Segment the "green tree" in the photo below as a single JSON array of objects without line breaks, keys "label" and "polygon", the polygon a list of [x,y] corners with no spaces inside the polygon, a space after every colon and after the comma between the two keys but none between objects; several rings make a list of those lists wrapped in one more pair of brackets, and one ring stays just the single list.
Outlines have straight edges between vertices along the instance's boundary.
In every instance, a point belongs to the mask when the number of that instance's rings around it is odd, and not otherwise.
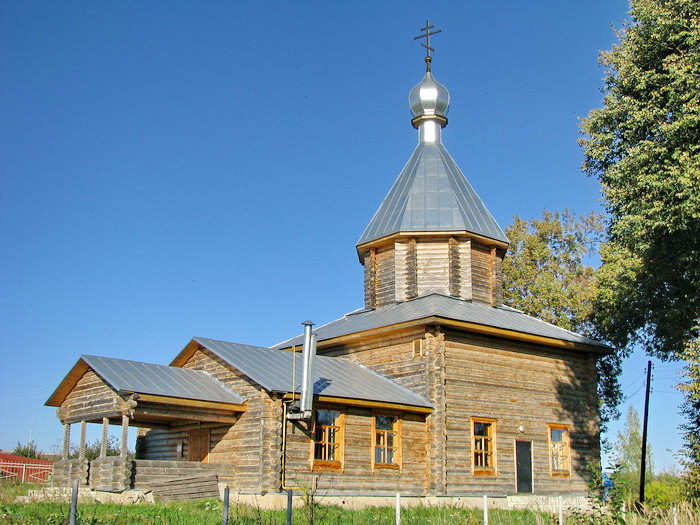
[{"label": "green tree", "polygon": [[604,108],[592,110],[582,122],[582,132],[588,136],[580,140],[585,156],[583,171],[600,179],[609,216],[609,242],[601,251],[602,268],[599,277],[599,290],[594,319],[603,336],[617,347],[628,349],[636,342],[642,342],[650,353],[667,358],[677,356],[687,342],[697,337],[700,314],[700,3],[696,0],[631,0],[631,20],[618,33],[619,43],[600,55],[601,64],[606,68]]},{"label": "green tree", "polygon": [[43,459],[43,456],[38,450],[36,443],[32,440],[22,445],[19,441],[16,446],[12,453],[14,455],[36,459]]},{"label": "green tree", "polygon": [[[504,298],[505,303],[526,313],[563,328],[587,335],[596,335],[591,321],[597,287],[596,270],[586,260],[595,258],[598,242],[604,230],[602,216],[593,212],[580,216],[566,210],[562,212],[544,211],[542,218],[527,221],[515,216],[512,224],[506,228],[506,234],[511,242],[508,255],[503,262]],[[612,354],[599,359],[597,364],[599,377],[598,395],[602,402],[600,411],[603,427],[610,418],[618,415],[616,408],[621,397],[617,378],[621,369],[618,355]]]},{"label": "green tree", "polygon": [[684,448],[682,452],[682,462],[685,468],[684,476],[686,493],[689,497],[700,501],[700,339],[696,339],[687,345],[683,356],[686,361],[684,372],[686,380],[679,387],[684,393],[685,398],[682,408],[682,412],[686,418],[686,422],[682,427],[684,434]]},{"label": "green tree", "polygon": [[[641,471],[641,461],[642,433],[639,415],[633,406],[629,406],[625,419],[624,429],[623,432],[618,432],[617,438],[613,447],[616,456],[616,460],[620,468],[621,472],[633,473],[638,476]],[[651,445],[647,444],[647,449],[646,466],[647,474],[651,474],[653,470]]]},{"label": "green tree", "polygon": [[[96,459],[100,456],[101,442],[100,440],[91,441],[86,442],[85,458],[89,461]],[[109,435],[107,439],[106,456],[118,456],[120,452],[119,442],[115,436]],[[79,447],[76,445],[72,445],[69,456],[71,458],[77,458],[79,455]]]},{"label": "green tree", "polygon": [[506,228],[506,234],[511,242],[508,255],[503,261],[504,289],[504,301],[509,305],[562,328],[590,335],[592,329],[590,322],[596,289],[593,267],[583,262],[586,257],[595,252],[604,228],[601,215],[592,213],[580,217],[568,210],[551,212],[545,210],[542,219],[533,219],[529,222],[516,215],[511,225]]},{"label": "green tree", "polygon": [[[613,449],[619,470],[617,479],[622,485],[622,489],[625,499],[632,500],[638,496],[641,467],[642,433],[638,412],[630,405],[625,418],[623,432],[618,432],[616,440],[613,445]],[[647,480],[652,480],[653,465],[651,444],[647,444],[646,465],[646,472]]]}]

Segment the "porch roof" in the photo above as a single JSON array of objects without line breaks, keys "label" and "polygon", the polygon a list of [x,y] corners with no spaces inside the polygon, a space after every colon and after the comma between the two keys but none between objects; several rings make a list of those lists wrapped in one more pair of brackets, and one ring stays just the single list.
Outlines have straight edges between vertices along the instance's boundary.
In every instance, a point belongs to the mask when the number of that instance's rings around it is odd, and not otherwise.
[{"label": "porch roof", "polygon": [[116,392],[146,394],[176,398],[241,405],[247,400],[228,388],[206,372],[163,365],[89,355],[82,355],[45,404],[49,406],[59,406],[84,374],[91,369]]}]

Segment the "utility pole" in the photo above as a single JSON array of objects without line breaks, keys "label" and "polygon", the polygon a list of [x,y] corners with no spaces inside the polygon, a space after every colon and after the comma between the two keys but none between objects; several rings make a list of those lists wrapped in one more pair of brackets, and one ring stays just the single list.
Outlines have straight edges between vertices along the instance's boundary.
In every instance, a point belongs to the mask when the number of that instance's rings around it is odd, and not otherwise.
[{"label": "utility pole", "polygon": [[641,510],[643,506],[645,498],[645,485],[647,442],[648,410],[649,406],[650,388],[652,363],[649,359],[647,367],[647,371],[646,390],[644,412],[642,436],[641,466],[640,471],[640,489],[638,507]]}]

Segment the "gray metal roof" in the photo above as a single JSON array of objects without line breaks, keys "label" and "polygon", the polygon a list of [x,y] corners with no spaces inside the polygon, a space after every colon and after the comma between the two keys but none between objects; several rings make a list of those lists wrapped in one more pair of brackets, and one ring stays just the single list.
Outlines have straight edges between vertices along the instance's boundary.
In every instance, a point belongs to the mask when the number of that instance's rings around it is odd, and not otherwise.
[{"label": "gray metal roof", "polygon": [[420,143],[417,147],[357,243],[359,245],[402,231],[466,231],[504,242],[509,242],[504,233],[467,180],[455,162],[442,144],[438,143]]},{"label": "gray metal roof", "polygon": [[[546,337],[566,341],[602,347],[607,347],[599,342],[579,334],[558,327],[527,315],[522,312],[506,306],[495,307],[474,301],[467,301],[442,294],[438,292],[431,292],[417,298],[401,303],[383,306],[374,310],[364,309],[348,314],[342,318],[319,327],[314,330],[318,337],[319,341],[403,322],[412,321],[435,316]],[[273,346],[272,348],[284,348],[301,343],[302,337],[298,336]]]},{"label": "gray metal roof", "polygon": [[[314,387],[314,394],[335,397],[394,403],[423,407],[432,406],[424,397],[357,363],[343,358],[317,356],[315,360]],[[302,376],[302,362],[300,353],[277,350],[198,337],[193,339],[215,354],[268,391],[281,392],[300,392],[300,384]],[[296,358],[296,378],[292,381],[292,358]]]},{"label": "gray metal roof", "polygon": [[139,393],[160,395],[187,399],[213,401],[236,404],[241,404],[245,402],[245,398],[226,387],[206,372],[163,365],[88,355],[82,355],[81,359],[98,375],[115,390]]}]

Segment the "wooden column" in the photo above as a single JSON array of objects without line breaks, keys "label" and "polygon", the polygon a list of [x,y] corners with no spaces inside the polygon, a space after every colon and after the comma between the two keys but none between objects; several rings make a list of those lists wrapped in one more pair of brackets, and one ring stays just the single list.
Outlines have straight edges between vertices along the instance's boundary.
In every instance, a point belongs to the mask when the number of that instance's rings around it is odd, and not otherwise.
[{"label": "wooden column", "polygon": [[107,453],[108,429],[109,423],[109,419],[105,417],[102,421],[102,438],[100,448],[100,457],[102,458],[106,457]]},{"label": "wooden column", "polygon": [[127,453],[128,425],[129,423],[129,418],[127,414],[123,414],[122,417],[121,439],[120,456],[122,457],[126,457]]},{"label": "wooden column", "polygon": [[63,444],[62,459],[65,460],[69,458],[70,452],[70,437],[71,423],[64,423],[64,435]]},{"label": "wooden column", "polygon": [[86,450],[86,436],[87,422],[83,420],[81,423],[81,431],[79,451],[79,459],[84,459]]}]

